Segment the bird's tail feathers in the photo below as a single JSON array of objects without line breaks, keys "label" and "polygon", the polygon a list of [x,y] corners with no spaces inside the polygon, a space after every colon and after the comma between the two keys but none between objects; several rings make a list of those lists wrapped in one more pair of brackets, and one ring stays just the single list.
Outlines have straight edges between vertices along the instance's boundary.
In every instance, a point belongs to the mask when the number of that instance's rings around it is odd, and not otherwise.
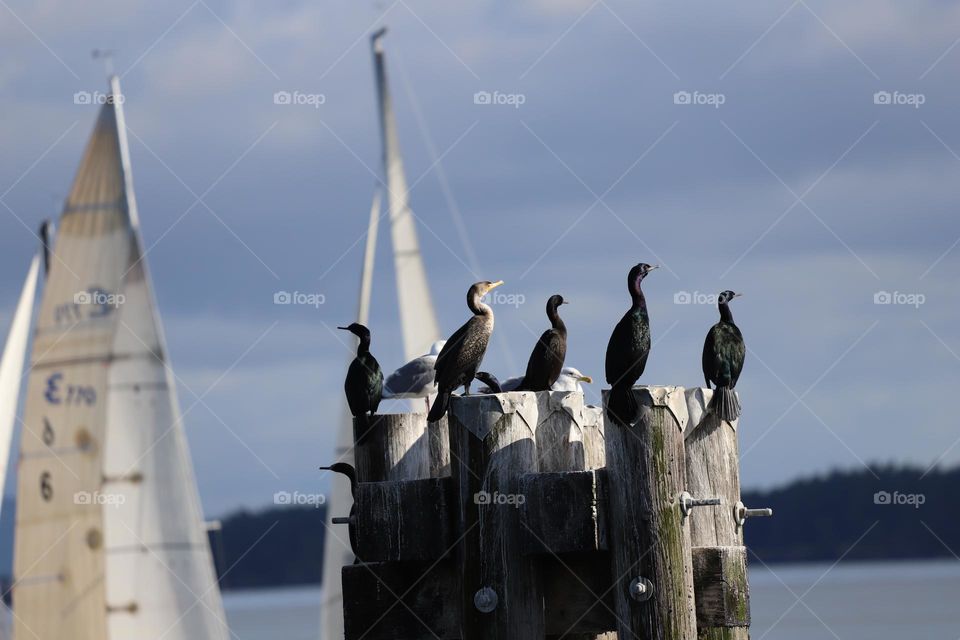
[{"label": "bird's tail feathers", "polygon": [[428,422],[436,422],[443,418],[447,410],[450,397],[450,392],[440,390],[430,410],[427,418]]},{"label": "bird's tail feathers", "polygon": [[614,385],[611,389],[607,405],[607,413],[613,421],[621,426],[628,426],[632,424],[636,421],[638,412],[638,406],[632,390],[632,385]]},{"label": "bird's tail feathers", "polygon": [[720,420],[731,422],[737,419],[741,412],[741,406],[736,393],[732,388],[724,386],[718,386],[715,390],[707,409],[714,412]]}]

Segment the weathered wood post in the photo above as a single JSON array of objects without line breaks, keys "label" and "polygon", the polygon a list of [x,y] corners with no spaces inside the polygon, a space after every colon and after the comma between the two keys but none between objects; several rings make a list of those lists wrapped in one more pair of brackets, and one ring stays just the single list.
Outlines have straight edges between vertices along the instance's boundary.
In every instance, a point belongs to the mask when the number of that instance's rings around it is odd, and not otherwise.
[{"label": "weathered wood post", "polygon": [[[532,522],[550,523],[550,529],[557,537],[546,540],[544,535],[534,533],[524,522],[524,534],[533,539],[528,541],[528,547],[541,546],[552,547],[541,563],[547,602],[583,602],[588,613],[583,615],[580,607],[563,608],[545,621],[549,638],[561,637],[567,640],[616,640],[616,633],[571,633],[571,626],[581,622],[592,613],[602,616],[613,608],[606,588],[587,583],[583,577],[594,573],[593,568],[609,559],[607,552],[594,553],[565,553],[562,558],[556,553],[563,551],[563,546],[582,538],[582,532],[569,530],[565,527],[575,528],[581,523],[567,522],[551,522],[551,511],[555,510],[557,501],[569,500],[579,491],[590,488],[597,494],[598,480],[586,485],[583,475],[574,472],[588,472],[605,466],[605,446],[603,438],[603,408],[586,405],[583,392],[543,392],[537,394],[538,408],[537,446],[540,474],[555,473],[558,481],[548,484],[551,495],[535,494],[535,487],[545,488],[543,482],[533,482],[533,476],[526,475],[523,493],[527,498],[523,513]],[[596,534],[596,548],[606,548],[605,528],[597,523],[590,523]],[[563,475],[570,479],[567,484],[560,480]],[[561,614],[571,610],[569,618]]]},{"label": "weathered wood post", "polygon": [[693,511],[690,516],[691,541],[696,580],[695,586],[697,619],[699,638],[713,640],[748,640],[750,617],[747,571],[747,550],[743,545],[742,522],[737,424],[718,420],[715,414],[705,412],[713,392],[704,388],[687,389],[686,398],[689,420],[685,436],[686,447],[688,491],[695,494],[716,496],[722,498],[722,507],[714,509]]},{"label": "weathered wood post", "polygon": [[359,482],[372,482],[421,479],[431,477],[430,452],[426,415],[422,413],[403,413],[399,414],[379,414],[369,418],[353,418],[355,448],[354,453]]},{"label": "weathered wood post", "polygon": [[461,636],[462,640],[533,640],[545,636],[544,607],[540,572],[536,570],[536,558],[522,553],[519,516],[521,474],[538,471],[536,440],[537,402],[534,392],[515,392],[497,395],[452,397],[448,416],[450,420],[451,479],[453,483],[460,537],[457,546],[457,566],[460,574]]},{"label": "weathered wood post", "polygon": [[[645,640],[691,640],[696,637],[693,575],[689,526],[684,521],[679,498],[687,485],[683,432],[688,419],[683,387],[674,386],[639,386],[631,390],[639,406],[638,418],[633,425],[619,426],[608,415],[605,424],[609,533],[619,638],[641,638]],[[608,403],[609,391],[604,391],[604,406]]]}]

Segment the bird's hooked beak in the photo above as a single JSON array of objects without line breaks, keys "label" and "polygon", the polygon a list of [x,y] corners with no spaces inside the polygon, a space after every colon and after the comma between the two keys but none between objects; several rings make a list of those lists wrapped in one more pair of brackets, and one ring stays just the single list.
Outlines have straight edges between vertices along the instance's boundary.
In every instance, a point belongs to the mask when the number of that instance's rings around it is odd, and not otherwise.
[{"label": "bird's hooked beak", "polygon": [[660,268],[660,265],[651,265],[647,271],[648,273],[653,270]]},{"label": "bird's hooked beak", "polygon": [[733,298],[737,298],[743,296],[743,293],[736,292],[738,293],[734,293]]},{"label": "bird's hooked beak", "polygon": [[591,377],[586,375],[582,375],[576,378],[578,382],[582,382],[590,384],[592,384],[593,381]]},{"label": "bird's hooked beak", "polygon": [[495,288],[500,286],[504,284],[504,280],[499,280],[491,283],[486,290],[486,292],[488,292]]},{"label": "bird's hooked beak", "polygon": [[350,331],[349,327],[338,326],[337,329],[344,330]]}]

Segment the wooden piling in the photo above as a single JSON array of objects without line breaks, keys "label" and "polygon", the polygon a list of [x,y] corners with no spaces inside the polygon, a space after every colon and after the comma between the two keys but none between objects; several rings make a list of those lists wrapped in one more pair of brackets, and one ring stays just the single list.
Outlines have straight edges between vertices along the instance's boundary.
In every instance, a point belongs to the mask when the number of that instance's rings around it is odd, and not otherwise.
[{"label": "wooden piling", "polygon": [[[603,437],[603,408],[586,405],[583,392],[542,392],[536,394],[538,403],[538,425],[536,435],[540,474],[553,472],[557,477],[554,483],[533,482],[533,476],[524,476],[532,482],[524,492],[528,499],[523,506],[525,519],[531,525],[538,521],[545,523],[539,532],[533,532],[526,523],[521,534],[526,536],[528,547],[546,547],[546,553],[541,560],[541,570],[547,576],[560,577],[569,598],[579,598],[587,602],[587,610],[602,613],[613,608],[604,600],[605,589],[589,589],[578,577],[590,574],[590,569],[608,560],[606,551],[599,551],[606,546],[606,530],[595,517],[583,522],[576,519],[557,520],[559,503],[580,495],[597,500],[597,479],[589,474],[576,473],[602,468],[605,463],[605,447]],[[546,636],[550,638],[562,637],[566,640],[616,640],[616,633],[586,634],[569,633],[570,628],[564,628],[562,636]],[[592,553],[564,553],[570,548],[587,548],[592,546],[597,549],[602,557]]]},{"label": "wooden piling", "polygon": [[[684,521],[678,498],[687,483],[683,435],[688,413],[682,387],[650,387],[640,386],[632,390],[639,406],[639,415],[634,425],[622,426],[607,417],[605,425],[609,531],[619,637],[649,640],[690,640],[696,637],[693,576],[689,527]],[[608,391],[604,391],[604,405],[608,402]]]},{"label": "wooden piling", "polygon": [[714,414],[705,412],[713,392],[704,388],[687,389],[686,400],[689,420],[685,436],[688,491],[695,495],[707,495],[722,498],[722,506],[714,509],[694,509],[689,517],[693,561],[697,578],[695,586],[697,610],[698,637],[705,640],[748,640],[750,619],[747,573],[747,554],[735,509],[740,500],[740,486],[737,423],[720,422]]},{"label": "wooden piling", "polygon": [[431,477],[429,437],[427,431],[426,415],[422,413],[378,414],[370,418],[354,418],[353,424],[355,446],[354,450],[355,464],[359,481],[370,482],[423,479]]},{"label": "wooden piling", "polygon": [[536,440],[537,406],[536,395],[527,391],[506,394],[452,398],[448,415],[450,422],[451,477],[458,509],[458,523],[461,536],[457,546],[457,564],[460,576],[461,636],[464,640],[528,640],[545,637],[545,626],[542,584],[535,557],[524,555],[521,543],[518,502],[524,499],[519,490],[521,474],[538,471]]}]

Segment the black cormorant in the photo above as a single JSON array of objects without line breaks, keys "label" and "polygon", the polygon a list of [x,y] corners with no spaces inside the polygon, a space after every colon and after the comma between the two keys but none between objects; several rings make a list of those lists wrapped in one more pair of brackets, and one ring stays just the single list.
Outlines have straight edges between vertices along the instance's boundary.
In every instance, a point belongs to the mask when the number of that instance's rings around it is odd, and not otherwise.
[{"label": "black cormorant", "polygon": [[546,306],[546,313],[551,322],[552,327],[544,332],[538,340],[529,358],[525,374],[516,391],[548,391],[559,377],[563,366],[566,353],[567,341],[567,331],[564,323],[558,313],[559,306],[567,303],[560,294],[555,294],[548,299]]},{"label": "black cormorant", "polygon": [[620,424],[625,425],[633,422],[636,418],[637,408],[631,389],[642,374],[648,357],[651,343],[649,321],[646,302],[641,287],[641,283],[648,273],[659,266],[642,263],[633,266],[628,275],[628,289],[631,297],[632,305],[615,327],[608,343],[605,361],[606,380],[611,386],[608,404],[608,411],[613,419]]},{"label": "black cormorant", "polygon": [[357,350],[357,355],[349,366],[344,385],[345,392],[351,413],[355,417],[364,417],[368,414],[371,416],[376,413],[382,396],[383,380],[383,375],[379,364],[369,350],[371,339],[370,331],[364,326],[358,323],[353,323],[346,327],[337,328],[349,331],[358,337],[360,341]]},{"label": "black cormorant", "polygon": [[437,358],[435,366],[438,395],[428,415],[428,421],[434,422],[440,419],[446,411],[452,391],[463,385],[465,394],[469,395],[469,388],[485,352],[494,327],[494,315],[492,309],[480,299],[494,288],[503,284],[503,280],[495,282],[486,281],[474,283],[467,292],[467,304],[474,315],[449,338]]},{"label": "black cormorant", "polygon": [[504,393],[500,382],[494,374],[484,371],[477,371],[475,374],[475,378],[487,386],[480,390],[482,394],[491,394]]},{"label": "black cormorant", "polygon": [[717,386],[708,408],[715,413],[720,420],[733,421],[739,417],[741,408],[734,389],[741,373],[745,357],[745,344],[740,330],[734,323],[728,304],[732,299],[743,295],[727,290],[719,294],[718,305],[721,320],[709,330],[705,340],[702,357],[702,366],[707,388],[711,388],[711,382]]},{"label": "black cormorant", "polygon": [[[558,378],[549,389],[553,391],[574,391],[583,392],[581,382],[592,383],[592,378],[583,374],[576,368],[564,366]],[[477,371],[475,378],[488,386],[479,391],[485,394],[516,391],[523,380],[523,376],[519,376],[508,378],[501,382],[489,373]],[[491,379],[497,384],[495,388],[487,379]]]},{"label": "black cormorant", "polygon": [[350,482],[351,494],[354,501],[349,514],[351,519],[348,525],[348,532],[350,545],[355,557],[355,563],[359,561],[357,554],[356,511],[356,496],[358,485],[358,480],[355,468],[350,464],[341,462],[337,462],[329,466],[324,466],[318,467],[322,470],[328,470],[346,476]]}]

